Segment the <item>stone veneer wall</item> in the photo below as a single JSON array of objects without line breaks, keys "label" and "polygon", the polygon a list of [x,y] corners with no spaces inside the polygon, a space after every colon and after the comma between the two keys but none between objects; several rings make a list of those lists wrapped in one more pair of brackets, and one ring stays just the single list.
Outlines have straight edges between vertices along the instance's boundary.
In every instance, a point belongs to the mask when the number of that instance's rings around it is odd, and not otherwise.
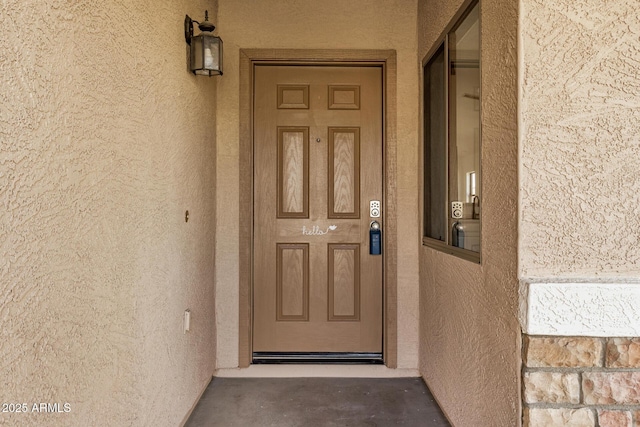
[{"label": "stone veneer wall", "polygon": [[518,113],[519,149],[518,266],[527,315],[522,325],[526,334],[523,377],[524,426],[640,426],[640,341],[640,337],[638,282],[640,275],[640,204],[631,202],[629,211],[612,209],[624,200],[637,200],[637,189],[640,185],[640,111],[638,107],[640,48],[640,16],[637,12],[639,0],[519,0],[519,92]]},{"label": "stone veneer wall", "polygon": [[561,426],[584,427],[640,427],[640,338],[551,337],[525,336],[523,350],[523,381],[524,427],[548,427]]}]

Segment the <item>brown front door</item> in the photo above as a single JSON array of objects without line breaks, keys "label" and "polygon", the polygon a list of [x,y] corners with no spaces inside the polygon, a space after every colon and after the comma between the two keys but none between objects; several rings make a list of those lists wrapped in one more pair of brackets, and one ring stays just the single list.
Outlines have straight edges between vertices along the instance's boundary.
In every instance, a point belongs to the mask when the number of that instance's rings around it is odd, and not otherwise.
[{"label": "brown front door", "polygon": [[371,220],[383,226],[382,216],[370,215],[370,201],[382,201],[382,114],[382,68],[373,66],[356,66],[256,65],[254,85],[254,229],[253,352],[258,353],[382,353],[382,255],[370,255],[369,233]]}]

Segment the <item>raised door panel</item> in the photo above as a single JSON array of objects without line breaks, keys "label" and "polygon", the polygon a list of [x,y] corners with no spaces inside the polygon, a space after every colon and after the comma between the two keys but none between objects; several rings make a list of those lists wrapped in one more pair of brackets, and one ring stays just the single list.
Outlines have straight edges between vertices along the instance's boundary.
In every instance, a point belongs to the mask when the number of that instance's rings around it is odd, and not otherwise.
[{"label": "raised door panel", "polygon": [[277,109],[309,109],[309,85],[277,85]]},{"label": "raised door panel", "polygon": [[277,244],[276,289],[277,308],[277,313],[276,317],[278,321],[307,321],[309,317],[309,244]]},{"label": "raised door panel", "polygon": [[328,320],[333,321],[358,321],[360,318],[360,244],[328,244]]},{"label": "raised door panel", "polygon": [[360,128],[329,128],[328,153],[329,170],[328,175],[328,217],[337,219],[360,218]]},{"label": "raised door panel", "polygon": [[360,86],[346,85],[329,85],[328,104],[328,108],[331,110],[360,110]]},{"label": "raised door panel", "polygon": [[278,127],[278,218],[308,218],[309,196],[309,153],[308,128],[300,128]]}]

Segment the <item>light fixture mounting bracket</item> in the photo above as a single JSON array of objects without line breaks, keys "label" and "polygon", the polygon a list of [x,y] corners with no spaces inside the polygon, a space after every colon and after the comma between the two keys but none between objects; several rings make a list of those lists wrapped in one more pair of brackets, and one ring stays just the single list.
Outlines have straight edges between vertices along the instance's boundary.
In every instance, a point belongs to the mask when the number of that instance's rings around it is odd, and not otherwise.
[{"label": "light fixture mounting bracket", "polygon": [[191,45],[191,39],[193,36],[193,22],[197,22],[198,21],[194,21],[187,15],[185,15],[184,28],[185,33],[185,37],[187,44]]}]

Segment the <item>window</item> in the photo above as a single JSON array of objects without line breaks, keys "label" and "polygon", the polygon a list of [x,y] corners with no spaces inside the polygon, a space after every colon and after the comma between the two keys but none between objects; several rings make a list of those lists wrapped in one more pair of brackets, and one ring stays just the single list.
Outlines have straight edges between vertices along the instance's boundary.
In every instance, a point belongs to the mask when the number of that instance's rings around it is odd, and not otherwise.
[{"label": "window", "polygon": [[424,244],[476,262],[480,261],[481,189],[482,178],[480,160],[481,133],[480,124],[480,24],[478,2],[473,2],[461,17],[441,39],[425,62],[424,69],[424,199],[424,239]]}]

